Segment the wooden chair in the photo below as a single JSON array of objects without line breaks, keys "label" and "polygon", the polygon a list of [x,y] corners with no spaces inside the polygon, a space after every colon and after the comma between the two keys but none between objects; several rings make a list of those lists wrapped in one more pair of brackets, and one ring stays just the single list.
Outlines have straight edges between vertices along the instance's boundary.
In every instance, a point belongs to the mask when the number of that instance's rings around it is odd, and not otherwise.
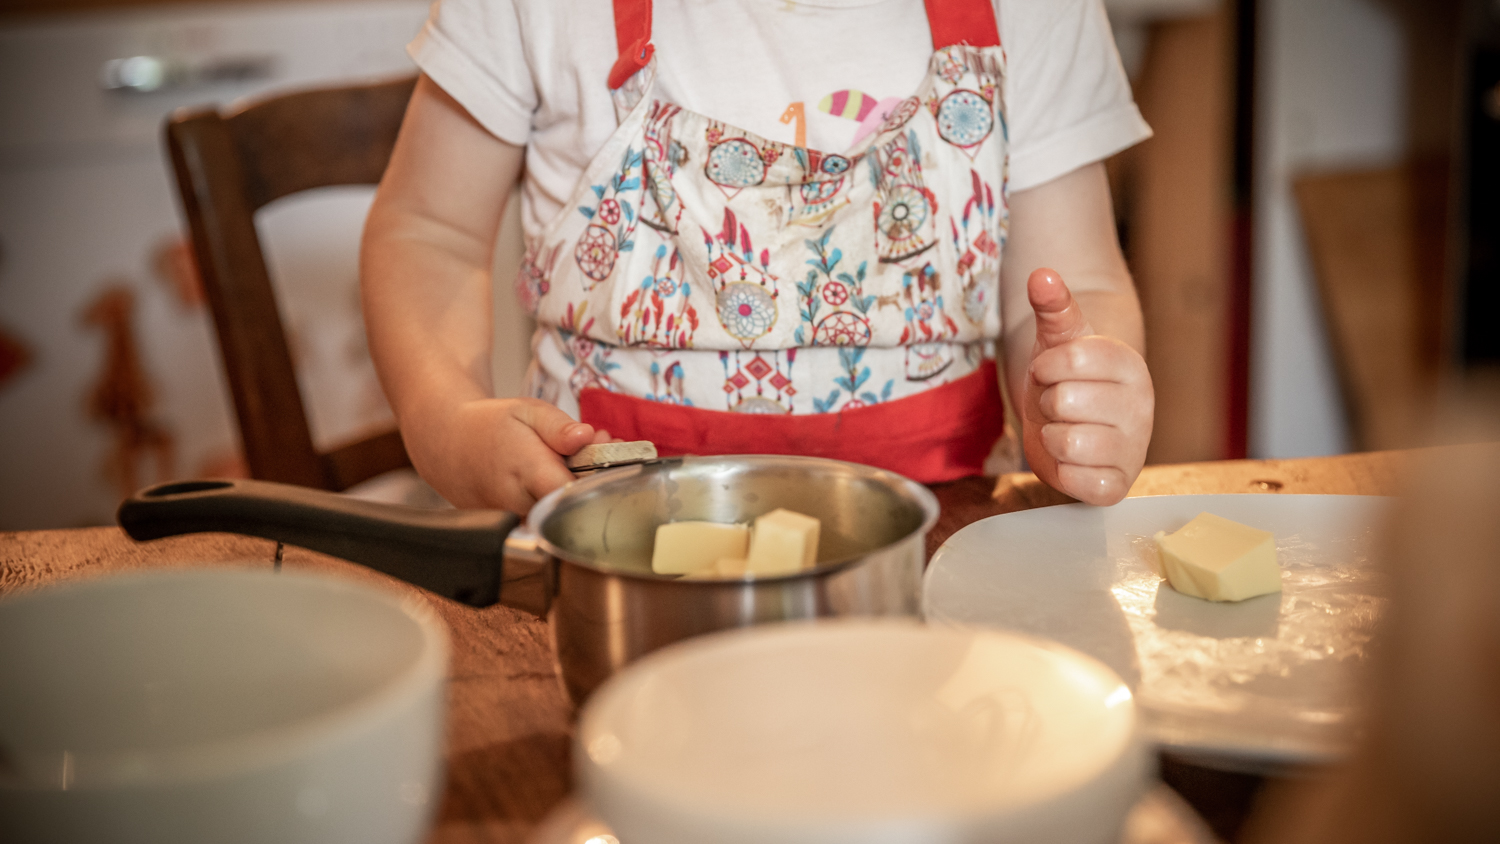
[{"label": "wooden chair", "polygon": [[392,430],[320,453],[315,447],[254,219],[254,212],[278,198],[318,187],[378,183],[387,165],[415,81],[413,77],[392,82],[289,93],[226,114],[215,108],[180,111],[168,119],[165,131],[197,265],[216,326],[223,364],[231,390],[251,477],[339,491],[385,471],[410,465],[398,431]]}]

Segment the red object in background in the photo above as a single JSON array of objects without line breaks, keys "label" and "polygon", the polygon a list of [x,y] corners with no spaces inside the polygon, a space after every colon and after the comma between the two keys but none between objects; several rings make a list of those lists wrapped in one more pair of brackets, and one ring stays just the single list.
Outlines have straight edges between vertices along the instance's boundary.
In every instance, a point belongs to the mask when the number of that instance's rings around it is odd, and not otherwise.
[{"label": "red object in background", "polygon": [[0,388],[2,388],[24,369],[32,361],[32,355],[29,348],[19,339],[0,328]]},{"label": "red object in background", "polygon": [[206,296],[193,254],[190,242],[180,235],[159,242],[152,253],[152,261],[157,279],[166,286],[174,298],[184,309],[195,310],[205,306]]},{"label": "red object in background", "polygon": [[141,488],[139,468],[143,457],[155,458],[155,481],[164,481],[174,476],[175,444],[173,436],[154,416],[152,409],[155,399],[149,379],[144,370],[134,325],[135,297],[129,285],[116,283],[105,288],[85,309],[81,320],[87,325],[99,328],[105,336],[104,357],[98,379],[87,397],[87,411],[90,417],[108,425],[114,433],[114,447],[105,459],[105,474],[115,480],[122,498]]}]

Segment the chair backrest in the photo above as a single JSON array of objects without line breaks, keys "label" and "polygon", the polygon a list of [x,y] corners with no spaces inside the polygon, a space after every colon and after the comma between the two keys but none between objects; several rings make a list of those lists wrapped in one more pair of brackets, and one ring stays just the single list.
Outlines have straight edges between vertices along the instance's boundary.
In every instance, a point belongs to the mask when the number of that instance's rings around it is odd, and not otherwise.
[{"label": "chair backrest", "polygon": [[338,491],[385,471],[410,465],[398,432],[393,430],[321,453],[316,450],[254,219],[256,210],[281,197],[322,186],[378,184],[388,162],[416,78],[383,83],[297,92],[265,100],[228,114],[213,108],[179,111],[169,118],[165,130],[183,209],[190,227],[194,256],[215,322],[223,364],[232,393],[244,450],[252,477]]}]

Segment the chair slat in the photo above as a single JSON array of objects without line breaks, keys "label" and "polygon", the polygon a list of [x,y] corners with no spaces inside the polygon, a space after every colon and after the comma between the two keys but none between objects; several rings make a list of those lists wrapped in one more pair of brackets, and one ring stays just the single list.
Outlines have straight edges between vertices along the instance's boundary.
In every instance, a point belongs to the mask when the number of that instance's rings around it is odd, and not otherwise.
[{"label": "chair slat", "polygon": [[226,117],[245,165],[246,198],[255,209],[276,199],[320,186],[378,184],[389,160],[415,81],[410,79],[346,88],[296,92],[250,106]]}]

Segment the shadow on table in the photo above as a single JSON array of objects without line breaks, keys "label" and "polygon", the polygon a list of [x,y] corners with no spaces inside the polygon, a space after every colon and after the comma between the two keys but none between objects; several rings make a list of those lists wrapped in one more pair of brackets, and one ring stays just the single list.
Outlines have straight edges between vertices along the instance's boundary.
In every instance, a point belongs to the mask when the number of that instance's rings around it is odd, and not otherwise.
[{"label": "shadow on table", "polygon": [[438,827],[454,824],[462,825],[476,821],[520,823],[528,827],[542,820],[549,810],[566,796],[571,786],[570,739],[566,734],[539,734],[450,755],[448,765],[449,777],[438,821]]}]

